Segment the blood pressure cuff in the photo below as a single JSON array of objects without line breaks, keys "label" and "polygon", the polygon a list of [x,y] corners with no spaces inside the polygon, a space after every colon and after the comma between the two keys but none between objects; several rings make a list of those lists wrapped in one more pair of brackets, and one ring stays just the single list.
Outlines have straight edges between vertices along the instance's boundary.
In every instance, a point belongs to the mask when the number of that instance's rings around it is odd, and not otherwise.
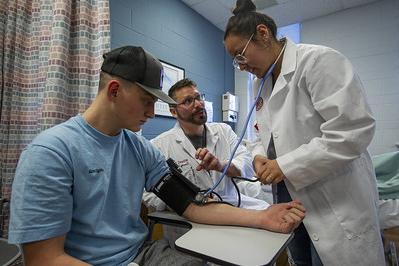
[{"label": "blood pressure cuff", "polygon": [[158,196],[161,199],[178,214],[182,215],[186,209],[191,203],[195,202],[195,198],[199,191],[201,190],[196,186],[189,180],[182,175],[176,164],[172,161],[168,160],[170,171],[171,172],[162,177],[152,189],[152,192]]}]

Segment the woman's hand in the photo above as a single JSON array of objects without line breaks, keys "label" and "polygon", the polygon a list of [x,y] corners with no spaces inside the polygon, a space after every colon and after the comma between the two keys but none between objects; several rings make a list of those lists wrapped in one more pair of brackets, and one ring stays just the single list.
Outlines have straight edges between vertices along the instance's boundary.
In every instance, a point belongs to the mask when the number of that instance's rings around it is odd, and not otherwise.
[{"label": "woman's hand", "polygon": [[257,177],[258,177],[260,182],[264,184],[276,184],[282,181],[285,177],[285,176],[281,170],[276,160],[270,160],[265,157],[260,155],[256,155],[254,159],[253,164]]}]

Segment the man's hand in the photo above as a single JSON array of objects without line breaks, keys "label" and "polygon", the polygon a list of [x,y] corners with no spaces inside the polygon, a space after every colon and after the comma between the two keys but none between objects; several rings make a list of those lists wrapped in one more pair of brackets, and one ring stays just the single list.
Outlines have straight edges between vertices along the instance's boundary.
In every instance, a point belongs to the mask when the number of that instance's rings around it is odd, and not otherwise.
[{"label": "man's hand", "polygon": [[288,203],[284,203],[276,204],[272,205],[263,211],[261,225],[262,223],[262,228],[272,231],[276,232],[287,233],[292,232],[296,228],[297,228],[304,218],[305,216],[305,209],[299,201],[295,200]]},{"label": "man's hand", "polygon": [[206,148],[198,148],[195,154],[195,158],[199,160],[201,160],[201,162],[196,168],[197,171],[206,170],[210,171],[211,170],[219,171],[220,173],[223,169],[223,166],[216,156],[215,156]]},{"label": "man's hand", "polygon": [[285,176],[281,170],[276,160],[270,160],[265,157],[260,155],[256,155],[254,159],[253,164],[257,177],[258,177],[260,182],[264,184],[276,184],[282,181],[285,177]]},{"label": "man's hand", "polygon": [[[195,158],[201,160],[201,162],[196,168],[197,171],[206,170],[208,171],[213,170],[220,172],[223,172],[224,168],[227,164],[227,162],[220,162],[218,158],[205,148],[200,148],[196,150]],[[234,176],[241,176],[241,172],[232,162],[227,170],[226,174],[231,177]]]}]

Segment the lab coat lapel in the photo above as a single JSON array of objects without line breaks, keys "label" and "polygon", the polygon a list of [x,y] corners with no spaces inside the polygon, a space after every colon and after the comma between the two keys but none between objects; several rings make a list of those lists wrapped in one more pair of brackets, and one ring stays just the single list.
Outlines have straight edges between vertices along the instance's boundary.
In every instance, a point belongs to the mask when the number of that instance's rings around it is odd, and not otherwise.
[{"label": "lab coat lapel", "polygon": [[187,154],[188,155],[195,160],[195,153],[196,151],[194,147],[190,141],[184,133],[182,129],[178,123],[177,122],[175,126],[176,130],[176,143],[182,147],[182,148]]},{"label": "lab coat lapel", "polygon": [[273,90],[272,94],[270,98],[272,99],[276,95],[285,88],[287,88],[288,78],[289,80],[291,76],[290,74],[294,72],[296,67],[296,57],[297,49],[296,44],[292,42],[289,38],[286,38],[287,45],[283,55],[283,60],[281,69],[280,74],[273,88]]},{"label": "lab coat lapel", "polygon": [[[270,95],[270,90],[268,90],[272,85],[271,77],[266,81],[263,89],[262,94],[264,94],[264,99],[266,99],[266,106],[256,113],[263,118],[258,120],[259,126],[263,127],[264,136],[261,136],[264,140],[265,143],[269,143],[270,135],[272,131],[275,126],[275,122],[273,118],[274,110],[278,110],[284,101],[286,93],[289,88],[288,84],[296,68],[296,60],[297,48],[296,44],[292,42],[289,38],[286,38],[287,45],[284,52],[283,56],[283,60],[281,69],[280,74],[276,82]],[[258,87],[262,79],[257,79],[255,85]],[[268,144],[265,146],[265,150],[267,150]],[[276,147],[279,145],[275,143]]]},{"label": "lab coat lapel", "polygon": [[212,178],[208,172],[208,171],[203,170],[199,171],[195,170],[197,166],[198,165],[199,165],[201,161],[195,158],[195,153],[196,151],[194,147],[191,142],[185,134],[178,122],[177,122],[175,126],[176,138],[176,142],[181,148],[189,158],[189,162],[193,170],[194,170],[192,179],[190,180],[200,187],[207,188],[208,188],[212,186],[213,182]]},{"label": "lab coat lapel", "polygon": [[217,131],[215,131],[210,127],[206,126],[207,132],[206,146],[209,151],[216,156],[216,145],[219,139],[219,135]]}]

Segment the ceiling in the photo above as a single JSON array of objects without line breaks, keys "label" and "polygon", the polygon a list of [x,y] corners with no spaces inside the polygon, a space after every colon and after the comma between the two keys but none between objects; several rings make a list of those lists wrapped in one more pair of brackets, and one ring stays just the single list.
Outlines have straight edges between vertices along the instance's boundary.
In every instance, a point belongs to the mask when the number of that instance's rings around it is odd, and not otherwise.
[{"label": "ceiling", "polygon": [[[257,7],[259,12],[264,13],[272,17],[276,22],[279,27],[291,24],[334,13],[346,9],[374,2],[379,0],[253,0]],[[228,19],[232,14],[231,11],[235,5],[236,0],[181,0],[213,24],[222,30],[224,29]]]}]

